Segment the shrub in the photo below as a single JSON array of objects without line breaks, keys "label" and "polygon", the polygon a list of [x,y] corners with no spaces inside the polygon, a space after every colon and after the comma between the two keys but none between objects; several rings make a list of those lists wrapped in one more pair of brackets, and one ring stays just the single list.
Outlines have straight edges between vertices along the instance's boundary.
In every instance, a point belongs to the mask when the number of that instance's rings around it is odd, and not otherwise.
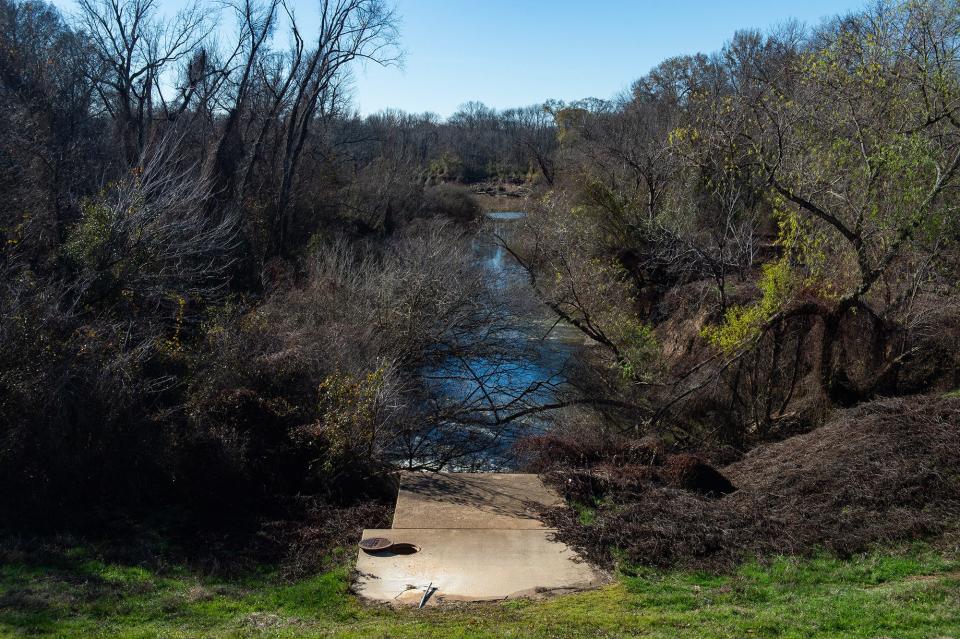
[{"label": "shrub", "polygon": [[[590,526],[582,526],[574,509],[558,508],[545,515],[563,539],[597,561],[611,564],[616,556],[634,564],[724,567],[755,555],[814,553],[824,549],[843,555],[864,551],[876,544],[928,538],[951,531],[960,521],[960,478],[955,471],[960,463],[960,399],[929,396],[916,398],[879,400],[841,413],[817,430],[753,450],[742,460],[721,470],[738,489],[717,499],[705,496],[711,485],[701,480],[717,476],[703,468],[698,458],[684,455],[666,459],[659,481],[647,482],[643,491],[627,482],[621,486],[614,471],[592,484],[580,475],[588,471],[572,469],[546,475],[561,491],[566,490],[581,503],[589,496],[597,506]],[[571,489],[563,488],[566,476],[577,478]]]},{"label": "shrub", "polygon": [[448,217],[459,222],[468,222],[477,219],[480,214],[480,209],[468,190],[464,187],[453,184],[441,184],[436,186],[425,188],[424,193],[422,209],[427,215],[439,215]]},{"label": "shrub", "polygon": [[728,479],[698,456],[690,454],[681,454],[668,457],[663,466],[661,476],[671,486],[709,497],[719,497],[734,492],[736,489]]}]

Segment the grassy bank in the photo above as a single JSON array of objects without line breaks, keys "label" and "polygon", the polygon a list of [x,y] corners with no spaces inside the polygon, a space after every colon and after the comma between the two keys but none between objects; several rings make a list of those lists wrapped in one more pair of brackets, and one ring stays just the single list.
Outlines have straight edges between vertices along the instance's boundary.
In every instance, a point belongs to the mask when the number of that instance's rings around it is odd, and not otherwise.
[{"label": "grassy bank", "polygon": [[455,637],[584,637],[588,636],[713,637],[777,636],[782,637],[903,637],[960,636],[960,557],[924,549],[869,554],[844,561],[828,558],[810,560],[780,559],[769,565],[747,564],[732,574],[720,576],[681,572],[644,571],[619,577],[616,583],[601,590],[534,602],[519,601],[419,611],[366,607],[349,595],[347,566],[292,583],[284,583],[264,570],[229,579],[205,576],[179,565],[157,570],[104,561],[88,549],[80,546],[40,561],[12,561],[0,566],[0,636],[7,637]]}]

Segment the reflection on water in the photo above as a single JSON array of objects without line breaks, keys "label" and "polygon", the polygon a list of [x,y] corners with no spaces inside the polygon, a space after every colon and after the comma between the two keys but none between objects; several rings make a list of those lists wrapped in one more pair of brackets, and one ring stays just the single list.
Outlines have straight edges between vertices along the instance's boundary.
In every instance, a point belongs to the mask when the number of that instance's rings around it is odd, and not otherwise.
[{"label": "reflection on water", "polygon": [[495,237],[500,237],[509,241],[512,234],[513,222],[523,218],[526,214],[519,212],[495,212],[486,214],[488,218],[493,221],[491,230],[475,239],[472,247],[477,259],[490,275],[490,282],[496,289],[529,289],[526,272],[513,258]]},{"label": "reflection on water", "polygon": [[439,405],[446,408],[456,426],[446,430],[443,436],[447,438],[462,436],[478,452],[456,462],[457,469],[507,470],[515,467],[517,462],[512,446],[519,437],[542,431],[549,426],[544,413],[536,411],[537,407],[556,403],[567,386],[566,369],[582,344],[582,335],[572,327],[556,323],[533,297],[526,272],[497,240],[498,236],[508,241],[516,221],[526,216],[524,212],[496,212],[488,214],[492,228],[474,241],[473,250],[479,263],[490,276],[489,284],[503,300],[511,300],[512,311],[506,320],[498,320],[495,326],[485,326],[476,334],[462,337],[483,347],[477,349],[465,348],[462,353],[451,354],[440,363],[423,371],[431,394]]},{"label": "reflection on water", "polygon": [[487,218],[492,220],[505,221],[523,219],[526,215],[526,213],[517,211],[499,211],[495,212],[490,212],[486,214]]}]

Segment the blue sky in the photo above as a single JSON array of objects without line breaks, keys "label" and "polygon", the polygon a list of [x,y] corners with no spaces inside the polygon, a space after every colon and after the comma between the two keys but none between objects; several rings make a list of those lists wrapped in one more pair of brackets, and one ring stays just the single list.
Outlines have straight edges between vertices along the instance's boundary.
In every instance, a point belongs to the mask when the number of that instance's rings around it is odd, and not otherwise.
[{"label": "blue sky", "polygon": [[[356,69],[353,93],[358,108],[365,114],[392,107],[415,112],[431,111],[447,117],[466,101],[477,100],[498,108],[527,105],[554,98],[568,101],[586,97],[610,98],[665,58],[678,54],[716,51],[740,28],[768,28],[792,17],[813,25],[822,18],[862,6],[864,0],[806,0],[802,2],[694,0],[394,0],[401,19],[400,29],[405,58],[403,68],[382,68],[372,65]],[[318,0],[292,0],[304,32],[309,33]],[[185,0],[159,0],[164,9],[172,11]],[[54,0],[57,5],[68,11],[75,9],[74,0]]]},{"label": "blue sky", "polygon": [[572,100],[587,97],[610,98],[663,59],[677,54],[716,51],[739,29],[753,27],[765,28],[792,18],[815,24],[820,18],[863,6],[863,2],[836,0],[807,0],[800,2],[741,0],[586,0],[398,0],[397,7],[402,18],[401,33],[407,58],[403,69],[368,68],[357,73],[355,96],[363,113],[393,106],[409,111],[434,111],[446,117],[466,100],[478,100],[499,108],[537,103],[549,98]]}]

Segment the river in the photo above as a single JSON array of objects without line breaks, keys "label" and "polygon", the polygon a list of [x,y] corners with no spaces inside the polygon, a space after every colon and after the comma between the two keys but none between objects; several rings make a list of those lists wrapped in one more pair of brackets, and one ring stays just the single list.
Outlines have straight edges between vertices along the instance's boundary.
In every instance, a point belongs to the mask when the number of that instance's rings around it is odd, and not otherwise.
[{"label": "river", "polygon": [[582,348],[583,336],[573,327],[556,321],[536,298],[525,271],[496,238],[509,242],[517,224],[526,216],[521,211],[489,212],[486,228],[472,243],[472,254],[486,275],[498,310],[495,323],[485,325],[471,337],[477,347],[445,358],[438,365],[425,369],[423,373],[439,406],[449,414],[445,429],[438,435],[469,452],[448,463],[447,470],[499,471],[515,470],[522,461],[512,446],[519,438],[548,430],[551,423],[549,411],[537,411],[539,407],[557,402],[570,391],[568,374]]}]

